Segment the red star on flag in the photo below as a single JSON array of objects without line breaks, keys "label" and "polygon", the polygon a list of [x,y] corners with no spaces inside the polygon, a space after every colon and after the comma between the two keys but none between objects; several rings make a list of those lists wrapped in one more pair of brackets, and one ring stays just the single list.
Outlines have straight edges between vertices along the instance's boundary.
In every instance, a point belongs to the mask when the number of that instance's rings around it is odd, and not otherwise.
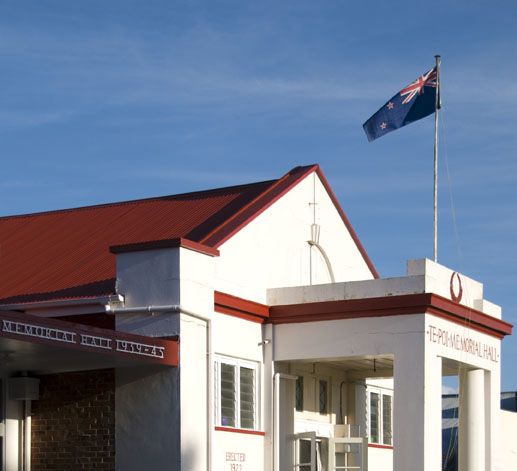
[{"label": "red star on flag", "polygon": [[394,108],[394,103],[390,101],[391,102],[388,102],[387,107],[390,111],[391,110]]},{"label": "red star on flag", "polygon": [[387,125],[387,123],[383,122],[382,122],[380,126],[380,127],[382,130],[386,129]]}]

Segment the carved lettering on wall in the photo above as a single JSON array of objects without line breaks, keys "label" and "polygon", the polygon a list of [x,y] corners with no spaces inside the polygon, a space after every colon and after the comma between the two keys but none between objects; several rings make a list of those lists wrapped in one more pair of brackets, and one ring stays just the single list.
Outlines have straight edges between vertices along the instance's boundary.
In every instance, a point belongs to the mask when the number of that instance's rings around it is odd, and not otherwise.
[{"label": "carved lettering on wall", "polygon": [[58,343],[74,344],[91,349],[96,349],[114,351],[132,355],[150,357],[158,359],[164,359],[166,354],[165,347],[128,340],[117,339],[96,335],[87,334],[82,332],[32,324],[13,320],[3,319],[1,326],[1,333],[14,334],[18,336],[35,338]]},{"label": "carved lettering on wall", "polygon": [[246,454],[239,452],[225,452],[225,471],[245,471]]},{"label": "carved lettering on wall", "polygon": [[426,332],[428,340],[433,343],[438,344],[447,348],[455,350],[479,357],[480,358],[491,361],[495,363],[499,363],[499,353],[497,348],[469,336],[465,334],[447,330],[430,325]]}]

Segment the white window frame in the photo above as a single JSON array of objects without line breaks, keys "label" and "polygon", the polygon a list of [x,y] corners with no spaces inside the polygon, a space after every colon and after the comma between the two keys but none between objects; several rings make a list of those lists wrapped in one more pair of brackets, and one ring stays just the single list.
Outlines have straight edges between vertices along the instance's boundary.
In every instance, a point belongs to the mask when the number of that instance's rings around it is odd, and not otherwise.
[{"label": "white window frame", "polygon": [[[368,415],[367,413],[368,429],[368,441],[370,444],[388,446],[393,446],[393,391],[379,388],[375,388],[367,387],[367,407]],[[379,395],[378,421],[379,427],[378,429],[379,441],[376,442],[372,441],[371,426],[371,394],[373,393]],[[388,395],[391,399],[391,413],[390,417],[391,425],[391,443],[385,443],[384,440],[384,406],[383,397]]]},{"label": "white window frame", "polygon": [[[215,397],[214,401],[215,409],[215,425],[217,426],[247,430],[259,430],[260,424],[259,406],[260,402],[260,374],[259,363],[247,360],[219,355],[214,355],[215,385]],[[222,425],[221,421],[221,370],[220,366],[222,363],[236,367],[235,384],[235,426]],[[253,409],[254,413],[254,424],[253,428],[245,428],[241,426],[240,393],[240,367],[252,369],[254,373],[255,385],[255,389]]]}]

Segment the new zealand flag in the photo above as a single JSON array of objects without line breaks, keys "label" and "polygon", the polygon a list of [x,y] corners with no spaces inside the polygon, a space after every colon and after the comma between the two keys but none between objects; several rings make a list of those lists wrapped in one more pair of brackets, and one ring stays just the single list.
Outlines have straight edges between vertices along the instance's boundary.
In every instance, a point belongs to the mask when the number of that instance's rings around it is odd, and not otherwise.
[{"label": "new zealand flag", "polygon": [[[429,115],[435,112],[436,104],[437,82],[437,71],[435,67],[421,76],[394,96],[362,125],[370,142],[390,132]],[[438,107],[440,107],[440,100],[438,100]]]}]

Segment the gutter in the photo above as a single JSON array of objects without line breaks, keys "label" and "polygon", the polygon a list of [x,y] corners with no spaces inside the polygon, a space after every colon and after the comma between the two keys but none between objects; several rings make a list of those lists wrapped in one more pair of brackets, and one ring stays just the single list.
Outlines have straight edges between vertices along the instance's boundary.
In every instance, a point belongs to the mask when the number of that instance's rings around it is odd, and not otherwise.
[{"label": "gutter", "polygon": [[109,295],[105,296],[86,298],[67,299],[35,302],[4,304],[0,304],[0,311],[25,311],[31,309],[45,309],[50,308],[73,307],[85,305],[93,305],[97,304],[102,305],[108,305],[112,303],[120,303],[124,301],[123,295]]}]

